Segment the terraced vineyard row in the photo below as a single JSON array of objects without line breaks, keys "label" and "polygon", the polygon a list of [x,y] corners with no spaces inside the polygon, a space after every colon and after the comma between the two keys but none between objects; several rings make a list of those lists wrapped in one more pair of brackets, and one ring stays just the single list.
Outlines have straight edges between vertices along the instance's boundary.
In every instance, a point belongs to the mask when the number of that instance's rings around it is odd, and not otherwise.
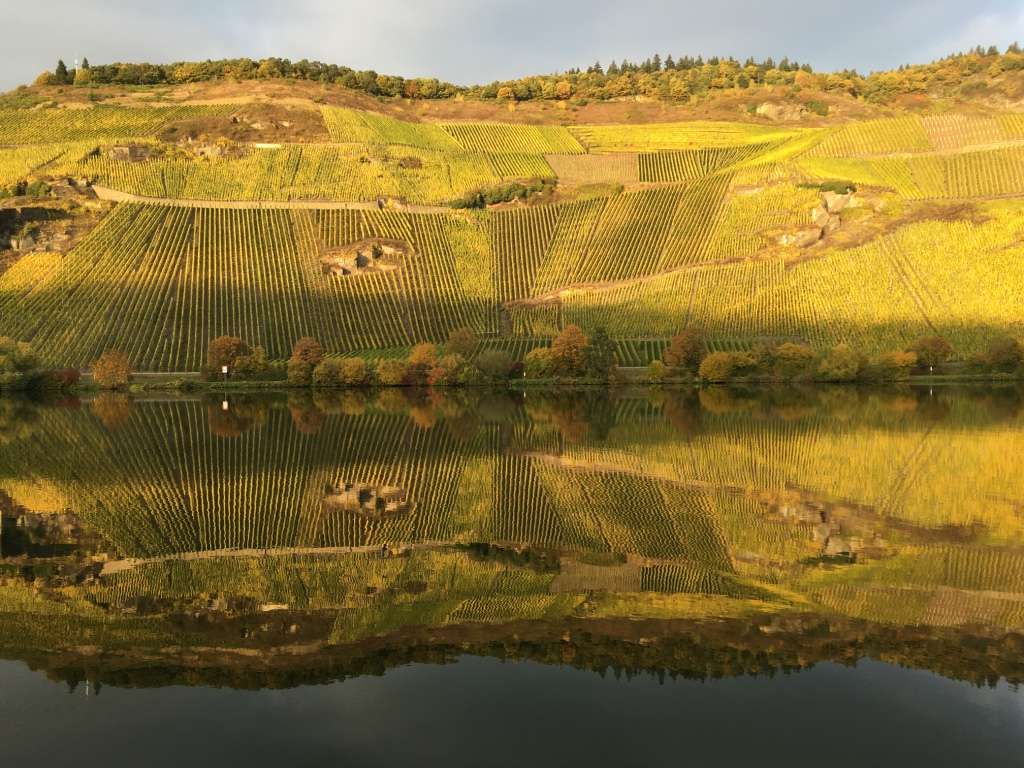
[{"label": "terraced vineyard row", "polygon": [[602,155],[592,154],[550,154],[546,156],[547,162],[563,185],[574,186],[591,184],[614,183],[628,184],[639,181],[638,159],[636,153],[615,153]]},{"label": "terraced vineyard row", "polygon": [[821,178],[844,178],[859,184],[888,187],[907,199],[990,197],[1024,194],[1024,146],[1000,149],[939,155],[851,159],[807,158],[799,161],[800,166],[812,175]]},{"label": "terraced vineyard row", "polygon": [[62,156],[67,151],[62,145],[40,145],[34,146],[7,148],[0,148],[0,189],[26,178],[34,170]]},{"label": "terraced vineyard row", "polygon": [[691,121],[683,123],[662,123],[621,125],[598,125],[576,126],[569,129],[577,139],[591,152],[637,152],[683,150],[703,148],[734,147],[776,141],[799,135],[799,130],[749,124],[705,121]]},{"label": "terraced vineyard row", "polygon": [[[265,347],[270,357],[286,357],[295,338],[312,334],[332,351],[403,346],[425,338],[442,339],[453,328],[470,324],[482,332],[493,330],[488,312],[493,303],[471,260],[456,258],[466,247],[461,219],[375,212],[199,209],[122,204],[54,270],[52,260],[37,260],[0,278],[0,333],[31,341],[40,353],[64,364],[86,365],[108,346],[126,351],[139,369],[196,370],[204,358],[207,340],[222,334],[236,334]],[[406,236],[417,252],[400,270],[339,278],[322,274],[318,258],[340,225],[343,243],[368,236]]]},{"label": "terraced vineyard row", "polygon": [[552,153],[577,154],[586,151],[569,130],[560,126],[529,125],[498,123],[470,123],[445,123],[440,126],[464,151],[497,154],[547,154]]},{"label": "terraced vineyard row", "polygon": [[750,160],[778,146],[777,142],[772,143],[744,145],[735,147],[706,147],[698,149],[642,153],[638,155],[639,161],[639,180],[645,182],[679,182],[697,179],[730,166]]},{"label": "terraced vineyard row", "polygon": [[134,194],[155,197],[206,200],[274,201],[310,200],[374,201],[380,195],[402,198],[415,204],[442,204],[504,178],[551,177],[554,173],[541,156],[527,155],[486,156],[481,154],[447,153],[411,148],[322,145],[293,145],[281,149],[252,149],[240,157],[198,161],[184,158],[138,162],[116,160],[105,156],[91,157],[70,168],[70,172],[88,175],[103,185]]},{"label": "terraced vineyard row", "polygon": [[564,299],[563,320],[591,328],[603,324],[617,337],[627,339],[665,337],[688,324],[704,327],[715,337],[800,337],[822,347],[845,341],[864,351],[898,349],[924,334],[941,332],[964,352],[982,349],[991,334],[1012,331],[1024,311],[1020,270],[1014,266],[1023,253],[1015,234],[1015,209],[984,225],[930,222],[913,226],[859,248],[785,269],[780,261],[763,261],[713,267],[703,267],[605,289],[575,291]]},{"label": "terraced vineyard row", "polygon": [[121,107],[100,105],[83,109],[58,108],[25,110],[21,109],[0,109],[0,145],[8,144],[27,145],[91,141],[100,142],[153,136],[172,122],[230,114],[238,109],[235,105],[156,107]]},{"label": "terraced vineyard row", "polygon": [[460,146],[439,126],[428,123],[413,123],[376,113],[337,107],[322,107],[322,115],[332,140],[341,143],[380,145],[399,145],[446,152],[460,152]]},{"label": "terraced vineyard row", "polygon": [[1024,139],[1024,115],[1011,113],[993,116],[980,116],[951,113],[924,117],[912,116],[874,120],[854,123],[835,129],[807,154],[813,157],[851,157],[901,153],[915,153],[933,151],[953,151],[971,147],[979,147]]}]

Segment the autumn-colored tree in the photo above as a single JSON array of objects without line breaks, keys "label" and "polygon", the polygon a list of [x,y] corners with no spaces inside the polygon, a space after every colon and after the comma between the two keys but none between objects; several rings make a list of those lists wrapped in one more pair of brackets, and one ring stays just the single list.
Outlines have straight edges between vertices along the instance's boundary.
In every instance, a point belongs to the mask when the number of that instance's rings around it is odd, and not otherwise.
[{"label": "autumn-colored tree", "polygon": [[379,384],[386,386],[400,386],[405,383],[408,371],[406,363],[396,359],[385,358],[378,361],[376,368],[376,378]]},{"label": "autumn-colored tree", "polygon": [[478,342],[478,337],[476,333],[472,328],[466,327],[460,327],[450,332],[444,349],[449,353],[469,357],[476,349]]},{"label": "autumn-colored tree", "polygon": [[551,351],[556,371],[559,375],[568,376],[579,376],[584,372],[585,360],[585,350],[588,344],[588,339],[580,327],[576,325],[568,325],[554,339],[551,346]]},{"label": "autumn-colored tree", "polygon": [[251,352],[248,344],[242,338],[230,336],[220,336],[211,341],[208,348],[207,360],[210,367],[215,369],[219,373],[221,368],[226,365],[232,368],[238,358],[248,356]]},{"label": "autumn-colored tree", "polygon": [[945,338],[937,336],[931,336],[917,339],[907,350],[913,352],[917,355],[919,367],[930,368],[940,365],[948,360],[954,351],[951,345]]},{"label": "autumn-colored tree", "polygon": [[321,362],[323,358],[323,349],[320,343],[311,337],[303,337],[296,341],[293,347],[290,360],[299,360],[315,366]]},{"label": "autumn-colored tree", "polygon": [[125,354],[117,350],[107,350],[92,364],[93,378],[98,385],[105,389],[116,389],[126,386],[129,382],[132,369],[129,359]]},{"label": "autumn-colored tree", "polygon": [[696,369],[700,364],[706,351],[706,346],[704,332],[697,328],[685,328],[673,337],[664,351],[662,357],[663,362],[670,368],[681,368]]}]

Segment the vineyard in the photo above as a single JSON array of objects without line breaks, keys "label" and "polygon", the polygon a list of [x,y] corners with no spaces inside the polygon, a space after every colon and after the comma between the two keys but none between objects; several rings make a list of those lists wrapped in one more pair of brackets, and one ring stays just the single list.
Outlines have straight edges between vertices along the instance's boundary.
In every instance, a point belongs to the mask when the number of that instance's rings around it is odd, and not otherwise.
[{"label": "vineyard", "polygon": [[699,267],[605,289],[585,289],[572,292],[563,302],[563,320],[590,328],[602,325],[619,338],[654,338],[668,336],[689,324],[704,327],[715,337],[801,337],[822,348],[845,342],[866,351],[902,348],[916,338],[938,331],[963,350],[981,350],[992,335],[1013,332],[1024,312],[1018,263],[1022,256],[1018,208],[1015,204],[998,218],[985,224],[928,222],[912,226],[854,250],[834,254],[787,269],[781,261],[750,261],[733,265]]},{"label": "vineyard", "polygon": [[88,141],[99,142],[122,140],[154,136],[162,129],[175,122],[210,116],[229,115],[238,108],[230,105],[196,106],[190,105],[173,107],[132,107],[96,106],[84,109],[36,109],[32,110],[0,109],[0,145],[18,145],[51,144]]},{"label": "vineyard", "polygon": [[668,123],[637,125],[597,125],[574,127],[570,129],[575,137],[591,152],[637,152],[683,150],[709,148],[737,147],[786,139],[800,134],[798,130],[736,123],[694,121],[685,123]]},{"label": "vineyard", "polygon": [[259,148],[246,151],[243,156],[200,161],[184,157],[133,162],[114,159],[104,155],[88,157],[67,170],[96,179],[96,183],[129,193],[151,197],[203,200],[264,201],[314,200],[372,201],[381,195],[403,199],[413,204],[444,204],[475,189],[506,179],[553,176],[553,172],[541,156],[447,153],[410,147],[302,144],[278,148]]},{"label": "vineyard", "polygon": [[845,178],[859,184],[890,188],[902,197],[914,199],[992,197],[1024,194],[1024,146],[940,155],[846,159],[807,158],[799,160],[799,165],[812,176],[823,178]]},{"label": "vineyard", "polygon": [[[315,335],[332,355],[405,349],[422,340],[441,341],[457,326],[471,326],[491,348],[526,350],[548,341],[570,322],[611,332],[623,364],[644,366],[685,325],[701,325],[714,349],[746,349],[758,338],[794,338],[823,348],[844,341],[867,353],[898,349],[922,335],[946,334],[962,358],[980,350],[997,334],[1020,332],[1020,206],[1010,198],[1024,195],[1024,118],[1019,113],[914,115],[803,129],[768,123],[711,122],[561,126],[462,121],[418,122],[338,106],[319,109],[332,143],[220,144],[217,151],[158,142],[157,133],[179,121],[231,113],[232,106],[0,110],[0,189],[23,179],[72,177],[153,200],[153,205],[122,204],[64,258],[41,251],[8,260],[0,281],[0,334],[30,342],[51,364],[86,365],[108,346],[124,350],[140,370],[195,370],[211,337],[239,334],[280,360],[299,336]],[[331,250],[370,236],[409,242],[416,254],[397,270],[340,278],[323,274],[320,261]],[[539,205],[513,203],[478,213],[439,209],[500,182],[536,178],[558,180]],[[822,218],[826,191],[852,184],[864,194],[854,209]],[[368,210],[385,196],[395,209]]]}]

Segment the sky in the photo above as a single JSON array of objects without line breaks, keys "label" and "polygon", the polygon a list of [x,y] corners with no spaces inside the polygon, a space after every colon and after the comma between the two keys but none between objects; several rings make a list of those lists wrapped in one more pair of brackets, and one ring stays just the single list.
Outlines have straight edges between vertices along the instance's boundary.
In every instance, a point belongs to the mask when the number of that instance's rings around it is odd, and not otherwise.
[{"label": "sky", "polygon": [[69,66],[84,55],[94,64],[127,61],[165,62],[224,58],[280,56],[295,60],[305,58],[403,76],[433,76],[460,84],[481,83],[623,59],[642,60],[652,54],[775,57],[789,56],[820,71],[853,68],[865,73],[906,63],[921,63],[979,44],[1005,46],[1017,39],[1024,45],[1024,0],[857,0],[853,2],[786,0],[415,0],[67,0],[0,0],[0,18],[5,32],[0,67],[0,91],[28,81],[62,57]]}]

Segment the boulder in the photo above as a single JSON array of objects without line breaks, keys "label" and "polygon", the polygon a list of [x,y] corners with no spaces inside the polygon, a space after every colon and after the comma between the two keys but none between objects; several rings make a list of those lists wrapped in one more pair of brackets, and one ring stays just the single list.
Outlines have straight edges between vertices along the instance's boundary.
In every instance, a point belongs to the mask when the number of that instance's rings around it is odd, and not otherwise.
[{"label": "boulder", "polygon": [[818,206],[811,210],[811,222],[817,226],[824,227],[831,217],[827,210],[822,206]]},{"label": "boulder", "polygon": [[829,191],[824,193],[823,197],[826,208],[828,212],[833,214],[838,213],[845,209],[849,204],[854,193],[848,193],[844,195]]},{"label": "boulder", "polygon": [[802,228],[793,232],[788,232],[780,236],[777,242],[781,245],[802,248],[808,247],[818,242],[821,238],[823,234],[823,229],[818,226],[811,226]]}]

